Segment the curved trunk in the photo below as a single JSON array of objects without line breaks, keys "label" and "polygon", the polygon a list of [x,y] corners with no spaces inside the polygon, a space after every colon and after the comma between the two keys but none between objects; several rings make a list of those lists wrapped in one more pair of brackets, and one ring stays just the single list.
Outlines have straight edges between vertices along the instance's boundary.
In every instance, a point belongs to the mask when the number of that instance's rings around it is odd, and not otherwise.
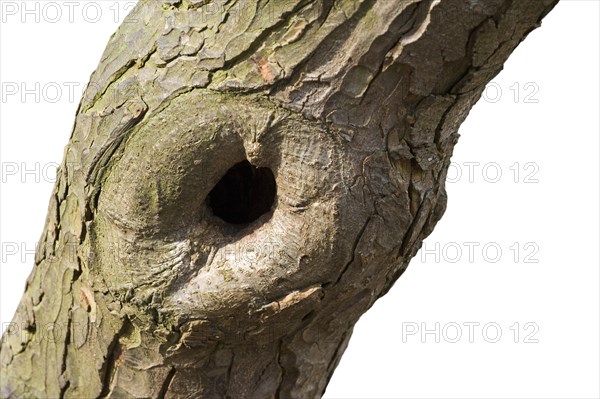
[{"label": "curved trunk", "polygon": [[444,183],[459,125],[513,50],[555,5],[557,0],[296,0],[284,1],[262,0],[141,0],[110,41],[79,106],[74,127],[51,201],[33,272],[10,328],[4,334],[0,353],[2,397],[320,398],[344,351],[356,320],[395,283],[445,210]]}]

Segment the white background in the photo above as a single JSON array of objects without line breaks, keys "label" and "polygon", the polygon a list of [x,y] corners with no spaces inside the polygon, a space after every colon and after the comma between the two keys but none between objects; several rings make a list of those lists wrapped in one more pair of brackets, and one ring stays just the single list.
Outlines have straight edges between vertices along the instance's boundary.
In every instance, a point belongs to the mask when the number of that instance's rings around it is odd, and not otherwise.
[{"label": "white background", "polygon": [[[448,185],[449,201],[447,213],[394,288],[362,318],[326,393],[327,398],[599,398],[599,198],[598,194],[599,170],[599,2],[563,0],[513,54],[502,72],[462,126]],[[102,15],[96,16],[95,8],[78,2],[70,19],[65,3],[27,1],[28,10],[39,6],[39,13],[24,14],[24,5],[17,1],[17,15],[10,15],[3,1],[0,50],[2,97],[0,120],[2,172],[0,219],[2,248],[0,322],[10,322],[33,263],[33,250],[41,232],[54,179],[54,172],[69,138],[79,97],[109,38],[133,2],[98,1]],[[56,9],[42,7],[48,3],[57,3],[63,15],[57,19]],[[38,93],[23,97],[23,87]],[[7,95],[17,84],[19,93]]]}]

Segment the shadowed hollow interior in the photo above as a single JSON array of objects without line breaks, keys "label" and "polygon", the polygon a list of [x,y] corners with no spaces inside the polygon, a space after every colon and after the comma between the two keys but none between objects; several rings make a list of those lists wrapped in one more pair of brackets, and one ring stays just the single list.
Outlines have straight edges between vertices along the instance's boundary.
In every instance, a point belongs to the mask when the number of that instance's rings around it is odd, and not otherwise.
[{"label": "shadowed hollow interior", "polygon": [[229,223],[239,225],[251,223],[264,214],[270,211],[275,200],[277,190],[275,178],[271,170],[265,167],[256,167],[246,160],[230,168],[208,195],[207,202],[214,215]]}]

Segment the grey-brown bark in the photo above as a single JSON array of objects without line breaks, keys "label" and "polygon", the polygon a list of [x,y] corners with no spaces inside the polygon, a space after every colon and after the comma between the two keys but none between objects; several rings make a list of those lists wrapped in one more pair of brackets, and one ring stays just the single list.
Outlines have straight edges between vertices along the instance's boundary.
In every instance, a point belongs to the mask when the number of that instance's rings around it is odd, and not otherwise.
[{"label": "grey-brown bark", "polygon": [[[3,337],[1,352],[2,397],[320,398],[347,344],[356,320],[396,281],[442,214],[446,203],[444,179],[461,122],[513,50],[555,4],[556,0],[388,0],[292,0],[141,1],[111,39],[82,99],[51,202],[35,265],[11,328]],[[273,209],[247,225],[234,225],[215,215],[206,197],[229,169],[243,160],[272,171],[278,188]]]}]

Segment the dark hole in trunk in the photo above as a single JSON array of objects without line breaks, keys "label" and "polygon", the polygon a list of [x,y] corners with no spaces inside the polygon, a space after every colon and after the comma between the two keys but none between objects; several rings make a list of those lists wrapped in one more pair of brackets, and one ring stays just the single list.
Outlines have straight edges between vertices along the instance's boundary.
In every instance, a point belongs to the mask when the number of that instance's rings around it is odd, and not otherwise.
[{"label": "dark hole in trunk", "polygon": [[246,160],[231,167],[208,195],[208,204],[214,215],[229,223],[238,225],[251,223],[270,210],[275,200],[277,188],[274,175],[269,168],[257,168]]}]

